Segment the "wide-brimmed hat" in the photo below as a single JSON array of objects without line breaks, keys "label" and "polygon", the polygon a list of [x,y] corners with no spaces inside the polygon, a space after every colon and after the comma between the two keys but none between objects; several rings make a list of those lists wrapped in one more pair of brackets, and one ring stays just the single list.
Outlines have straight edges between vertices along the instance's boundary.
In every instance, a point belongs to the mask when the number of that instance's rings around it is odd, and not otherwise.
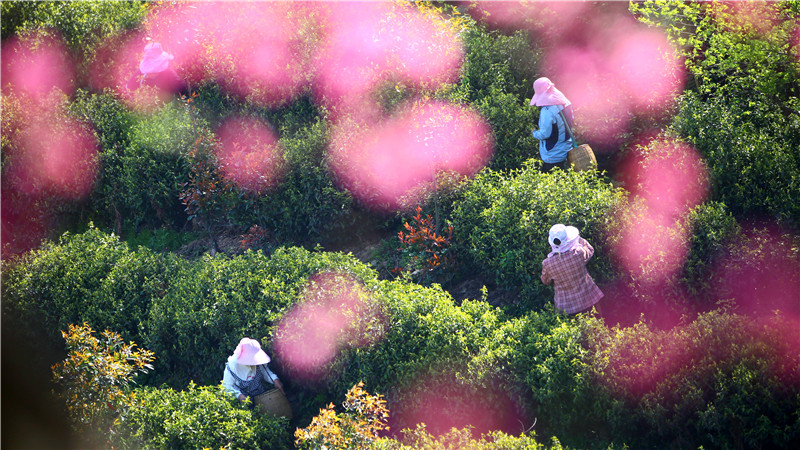
[{"label": "wide-brimmed hat", "polygon": [[553,252],[562,253],[572,248],[579,238],[579,231],[576,227],[570,226],[566,226],[562,224],[557,224],[552,226],[549,232],[549,238],[548,240]]},{"label": "wide-brimmed hat", "polygon": [[163,50],[161,44],[156,42],[148,43],[144,48],[144,56],[139,65],[140,72],[143,74],[157,73],[162,72],[168,68],[169,62],[174,59],[173,55]]},{"label": "wide-brimmed hat", "polygon": [[570,105],[569,101],[563,93],[557,89],[552,81],[545,77],[541,77],[534,81],[533,85],[535,93],[530,103],[531,106],[565,105]]},{"label": "wide-brimmed hat", "polygon": [[257,340],[248,338],[243,338],[239,343],[235,350],[234,355],[238,364],[249,365],[260,365],[269,363],[271,358],[261,349],[261,345]]}]

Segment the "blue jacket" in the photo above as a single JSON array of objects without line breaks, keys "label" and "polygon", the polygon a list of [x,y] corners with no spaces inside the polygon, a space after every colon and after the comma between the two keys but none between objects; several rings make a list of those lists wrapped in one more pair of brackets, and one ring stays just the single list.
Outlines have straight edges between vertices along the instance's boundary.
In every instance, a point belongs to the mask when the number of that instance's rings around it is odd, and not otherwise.
[{"label": "blue jacket", "polygon": [[[547,163],[558,163],[565,160],[569,151],[573,148],[572,137],[567,131],[563,120],[558,111],[565,109],[563,105],[550,105],[541,107],[539,118],[539,129],[532,132],[533,137],[540,141],[539,149],[542,160]],[[568,114],[569,110],[564,112]]]}]

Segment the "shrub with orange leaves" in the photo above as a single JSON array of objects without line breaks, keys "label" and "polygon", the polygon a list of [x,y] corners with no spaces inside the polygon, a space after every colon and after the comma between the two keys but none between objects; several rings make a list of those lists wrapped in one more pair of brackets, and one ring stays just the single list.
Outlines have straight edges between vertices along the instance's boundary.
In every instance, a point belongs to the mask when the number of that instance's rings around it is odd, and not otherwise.
[{"label": "shrub with orange leaves", "polygon": [[410,272],[417,282],[426,283],[433,281],[434,277],[454,263],[450,249],[454,230],[451,224],[442,233],[438,232],[432,216],[422,214],[422,208],[417,205],[416,214],[412,217],[413,225],[407,222],[403,225],[407,232],[399,231],[398,236],[401,245],[398,251],[400,255],[400,266],[394,268],[392,272],[400,274],[404,271]]},{"label": "shrub with orange leaves", "polygon": [[311,424],[305,428],[298,428],[295,433],[296,446],[303,449],[316,448],[341,449],[363,448],[379,439],[378,433],[389,429],[387,420],[389,412],[385,400],[382,395],[372,395],[363,389],[364,383],[360,382],[348,391],[343,406],[345,411],[341,413],[336,412],[332,403],[325,408],[321,409],[319,415],[313,418]]},{"label": "shrub with orange leaves", "polygon": [[252,225],[247,232],[241,236],[241,249],[246,250],[251,249],[256,250],[260,249],[264,251],[268,254],[272,251],[270,239],[272,238],[270,231],[257,225]]},{"label": "shrub with orange leaves", "polygon": [[67,410],[74,427],[80,431],[98,431],[101,435],[107,433],[120,409],[126,407],[130,400],[128,388],[137,372],[145,373],[154,367],[150,364],[154,359],[152,351],[137,349],[134,343],[125,344],[119,334],[106,330],[98,337],[94,336],[94,330],[85,322],[82,326],[70,325],[68,331],[62,331],[69,353],[66,359],[52,367],[54,382],[61,388],[55,394],[66,402]]}]

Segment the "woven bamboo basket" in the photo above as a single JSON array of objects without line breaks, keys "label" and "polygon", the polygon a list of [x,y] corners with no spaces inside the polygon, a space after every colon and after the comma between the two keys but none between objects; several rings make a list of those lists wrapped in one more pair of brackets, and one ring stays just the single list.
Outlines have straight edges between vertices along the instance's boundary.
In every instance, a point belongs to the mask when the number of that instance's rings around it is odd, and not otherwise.
[{"label": "woven bamboo basket", "polygon": [[292,418],[292,410],[287,398],[281,389],[273,389],[253,398],[254,403],[261,413],[268,414],[278,417],[286,417],[290,419]]},{"label": "woven bamboo basket", "polygon": [[568,163],[574,170],[579,171],[594,169],[597,167],[597,160],[591,148],[588,144],[582,144],[568,152],[567,157]]}]

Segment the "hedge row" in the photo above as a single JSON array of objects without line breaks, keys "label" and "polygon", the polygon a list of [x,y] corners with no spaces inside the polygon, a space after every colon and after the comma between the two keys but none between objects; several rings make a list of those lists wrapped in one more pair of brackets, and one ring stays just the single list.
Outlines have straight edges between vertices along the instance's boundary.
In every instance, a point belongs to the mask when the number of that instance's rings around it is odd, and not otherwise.
[{"label": "hedge row", "polygon": [[293,438],[287,419],[259,414],[253,409],[243,407],[219,386],[200,386],[190,383],[185,390],[177,391],[170,388],[136,388],[133,404],[123,412],[110,436],[110,442],[115,448],[132,449],[189,448],[194,449],[212,448],[261,449],[291,449]]},{"label": "hedge row", "polygon": [[[370,321],[357,320],[350,325],[365,333],[364,323],[369,321],[372,339],[338,341],[338,355],[326,365],[323,380],[307,380],[289,361],[276,358],[273,365],[298,395],[303,422],[323,403],[340,400],[349,387],[363,379],[368,390],[386,395],[392,414],[391,422],[396,432],[424,421],[436,433],[471,424],[477,433],[498,429],[514,435],[535,422],[537,433],[582,448],[624,443],[640,447],[671,445],[682,446],[747,447],[762,442],[785,448],[800,443],[800,356],[797,331],[789,316],[757,320],[720,309],[670,330],[652,329],[643,323],[631,328],[609,327],[594,317],[567,318],[549,308],[514,318],[480,300],[468,300],[457,306],[449,295],[436,286],[428,288],[404,281],[377,281],[374,271],[345,255],[282,248],[269,258],[254,252],[231,258],[219,256],[192,262],[140,248],[133,251],[115,237],[93,229],[81,235],[71,235],[3,268],[4,325],[17,332],[32,331],[28,325],[40,322],[55,343],[57,330],[86,319],[95,329],[114,328],[156,354],[156,371],[141,381],[154,386],[167,379],[177,389],[192,381],[211,386],[219,384],[222,363],[243,334],[259,338],[274,356],[275,323],[297,304],[311,274],[333,269],[345,272],[376,305]],[[161,417],[185,407],[188,424],[199,405],[164,387],[141,394],[146,401],[141,411],[132,412],[131,427],[142,430],[142,446],[173,441],[176,426]],[[212,434],[224,426],[198,422]],[[209,408],[229,408],[208,396]],[[210,392],[195,393],[204,399]]]},{"label": "hedge row", "polygon": [[333,253],[311,253],[300,248],[281,248],[268,258],[262,252],[248,252],[234,258],[205,256],[199,260],[189,261],[170,253],[156,253],[141,247],[133,251],[117,236],[92,228],[83,234],[65,234],[58,243],[51,243],[14,261],[4,263],[3,278],[4,315],[13,319],[8,323],[27,323],[20,333],[35,333],[37,323],[52,346],[62,346],[59,330],[66,329],[69,324],[88,322],[93,328],[112,330],[157,354],[154,383],[173,382],[182,387],[190,379],[206,384],[219,382],[223,363],[242,336],[249,336],[262,339],[269,334],[269,329],[294,301],[310,275],[327,269],[347,271],[364,280],[374,280],[375,274],[350,256]]}]

